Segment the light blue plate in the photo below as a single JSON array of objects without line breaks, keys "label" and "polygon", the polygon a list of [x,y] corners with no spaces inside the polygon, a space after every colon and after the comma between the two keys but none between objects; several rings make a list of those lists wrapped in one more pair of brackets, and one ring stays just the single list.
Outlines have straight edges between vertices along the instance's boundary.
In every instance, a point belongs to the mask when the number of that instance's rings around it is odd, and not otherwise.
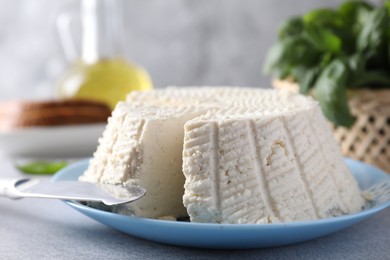
[{"label": "light blue plate", "polygon": [[[331,218],[312,221],[295,222],[276,224],[209,224],[169,221],[132,217],[103,211],[88,207],[72,201],[66,201],[67,204],[80,212],[105,225],[128,234],[148,240],[172,245],[203,248],[228,249],[238,249],[261,248],[285,245],[296,243],[320,237],[341,230],[359,222],[371,216],[384,209],[390,205],[390,201],[376,205],[369,209],[364,210],[358,213]],[[377,168],[361,162],[346,159],[346,163],[359,183],[360,187],[364,190],[373,185],[390,178],[390,176]],[[84,160],[77,163],[70,165],[59,172],[53,177],[53,181],[76,180],[83,172],[87,168],[88,160]]]}]

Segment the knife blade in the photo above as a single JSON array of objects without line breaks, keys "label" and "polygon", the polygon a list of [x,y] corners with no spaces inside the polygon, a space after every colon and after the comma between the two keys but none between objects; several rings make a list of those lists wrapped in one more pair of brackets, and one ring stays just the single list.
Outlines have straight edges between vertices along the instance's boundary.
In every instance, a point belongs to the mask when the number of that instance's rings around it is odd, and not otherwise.
[{"label": "knife blade", "polygon": [[120,204],[128,203],[139,199],[145,195],[146,190],[140,186],[130,185],[97,184],[88,182],[72,181],[63,181],[53,182],[35,179],[22,178],[24,179],[0,179],[0,196],[7,197],[12,199],[27,198],[35,198],[58,199],[82,201],[91,201],[102,202],[105,204],[110,206]]}]

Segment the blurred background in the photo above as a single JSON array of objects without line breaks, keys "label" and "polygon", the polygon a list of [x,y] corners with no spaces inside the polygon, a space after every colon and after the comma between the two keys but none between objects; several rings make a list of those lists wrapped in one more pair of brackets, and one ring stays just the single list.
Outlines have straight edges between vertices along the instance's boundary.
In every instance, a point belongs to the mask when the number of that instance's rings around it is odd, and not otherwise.
[{"label": "blurred background", "polygon": [[[149,73],[156,88],[171,85],[232,85],[270,87],[270,79],[261,72],[266,53],[275,41],[278,27],[287,17],[302,14],[314,8],[338,6],[342,0],[294,0],[199,0],[195,1],[185,0],[127,0],[122,2],[124,10],[126,53],[127,58],[137,64],[143,66]],[[13,0],[0,0],[0,100],[19,98],[44,98],[54,96],[54,86],[68,65],[61,47],[55,25],[58,15],[66,9],[76,9],[81,1],[75,0]]]}]

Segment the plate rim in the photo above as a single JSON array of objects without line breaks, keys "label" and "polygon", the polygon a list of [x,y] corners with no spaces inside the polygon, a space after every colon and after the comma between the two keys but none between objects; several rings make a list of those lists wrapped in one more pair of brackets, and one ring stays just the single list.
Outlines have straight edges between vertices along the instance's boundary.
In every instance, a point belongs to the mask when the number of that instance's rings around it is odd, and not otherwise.
[{"label": "plate rim", "polygon": [[[322,225],[335,223],[362,218],[362,220],[366,217],[377,213],[385,209],[390,206],[390,201],[385,202],[371,208],[362,210],[358,212],[329,218],[302,221],[258,224],[231,224],[209,223],[186,222],[178,221],[171,221],[124,215],[112,212],[110,212],[94,208],[84,205],[75,201],[70,201],[66,200],[64,202],[73,208],[80,210],[85,210],[93,213],[105,215],[109,217],[120,218],[128,218],[135,221],[149,222],[154,224],[169,223],[176,226],[191,227],[212,227],[220,229],[221,228],[246,229],[268,229],[292,227],[305,227],[313,225]],[[86,158],[71,164],[58,172],[51,178],[51,181],[59,181],[63,175],[75,168],[86,167],[91,158]],[[344,159],[349,169],[349,163],[356,163],[375,170],[375,174],[384,178],[390,178],[390,175],[386,173],[382,170],[372,165],[359,161],[348,158]]]},{"label": "plate rim", "polygon": [[16,136],[18,135],[22,135],[33,134],[37,132],[41,133],[42,131],[45,132],[57,132],[65,130],[82,130],[90,128],[96,128],[100,127],[104,128],[107,124],[107,123],[102,122],[100,123],[76,124],[74,125],[66,125],[44,126],[34,126],[22,128],[18,128],[9,130],[0,130],[0,137],[6,137],[14,135]]},{"label": "plate rim", "polygon": [[106,126],[103,122],[98,124],[75,125],[46,127],[35,127],[6,131],[0,131],[0,155],[9,157],[13,159],[18,158],[29,158],[33,159],[46,158],[83,158],[87,156],[91,156],[96,149],[98,142],[98,140],[102,135]]}]

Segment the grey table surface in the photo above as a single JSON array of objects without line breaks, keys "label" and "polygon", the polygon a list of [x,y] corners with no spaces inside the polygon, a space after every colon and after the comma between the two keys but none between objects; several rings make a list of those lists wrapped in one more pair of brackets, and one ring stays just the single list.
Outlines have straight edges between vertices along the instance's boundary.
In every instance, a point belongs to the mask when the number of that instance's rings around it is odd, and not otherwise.
[{"label": "grey table surface", "polygon": [[[274,248],[250,250],[216,250],[187,248],[165,245],[143,240],[111,229],[79,213],[60,201],[54,200],[25,199],[16,201],[0,198],[0,259],[140,259],[258,259],[390,259],[390,209],[385,210],[371,218],[342,231],[314,240],[298,244]],[[21,175],[12,165],[11,161],[0,156],[0,177],[17,177]]]}]

